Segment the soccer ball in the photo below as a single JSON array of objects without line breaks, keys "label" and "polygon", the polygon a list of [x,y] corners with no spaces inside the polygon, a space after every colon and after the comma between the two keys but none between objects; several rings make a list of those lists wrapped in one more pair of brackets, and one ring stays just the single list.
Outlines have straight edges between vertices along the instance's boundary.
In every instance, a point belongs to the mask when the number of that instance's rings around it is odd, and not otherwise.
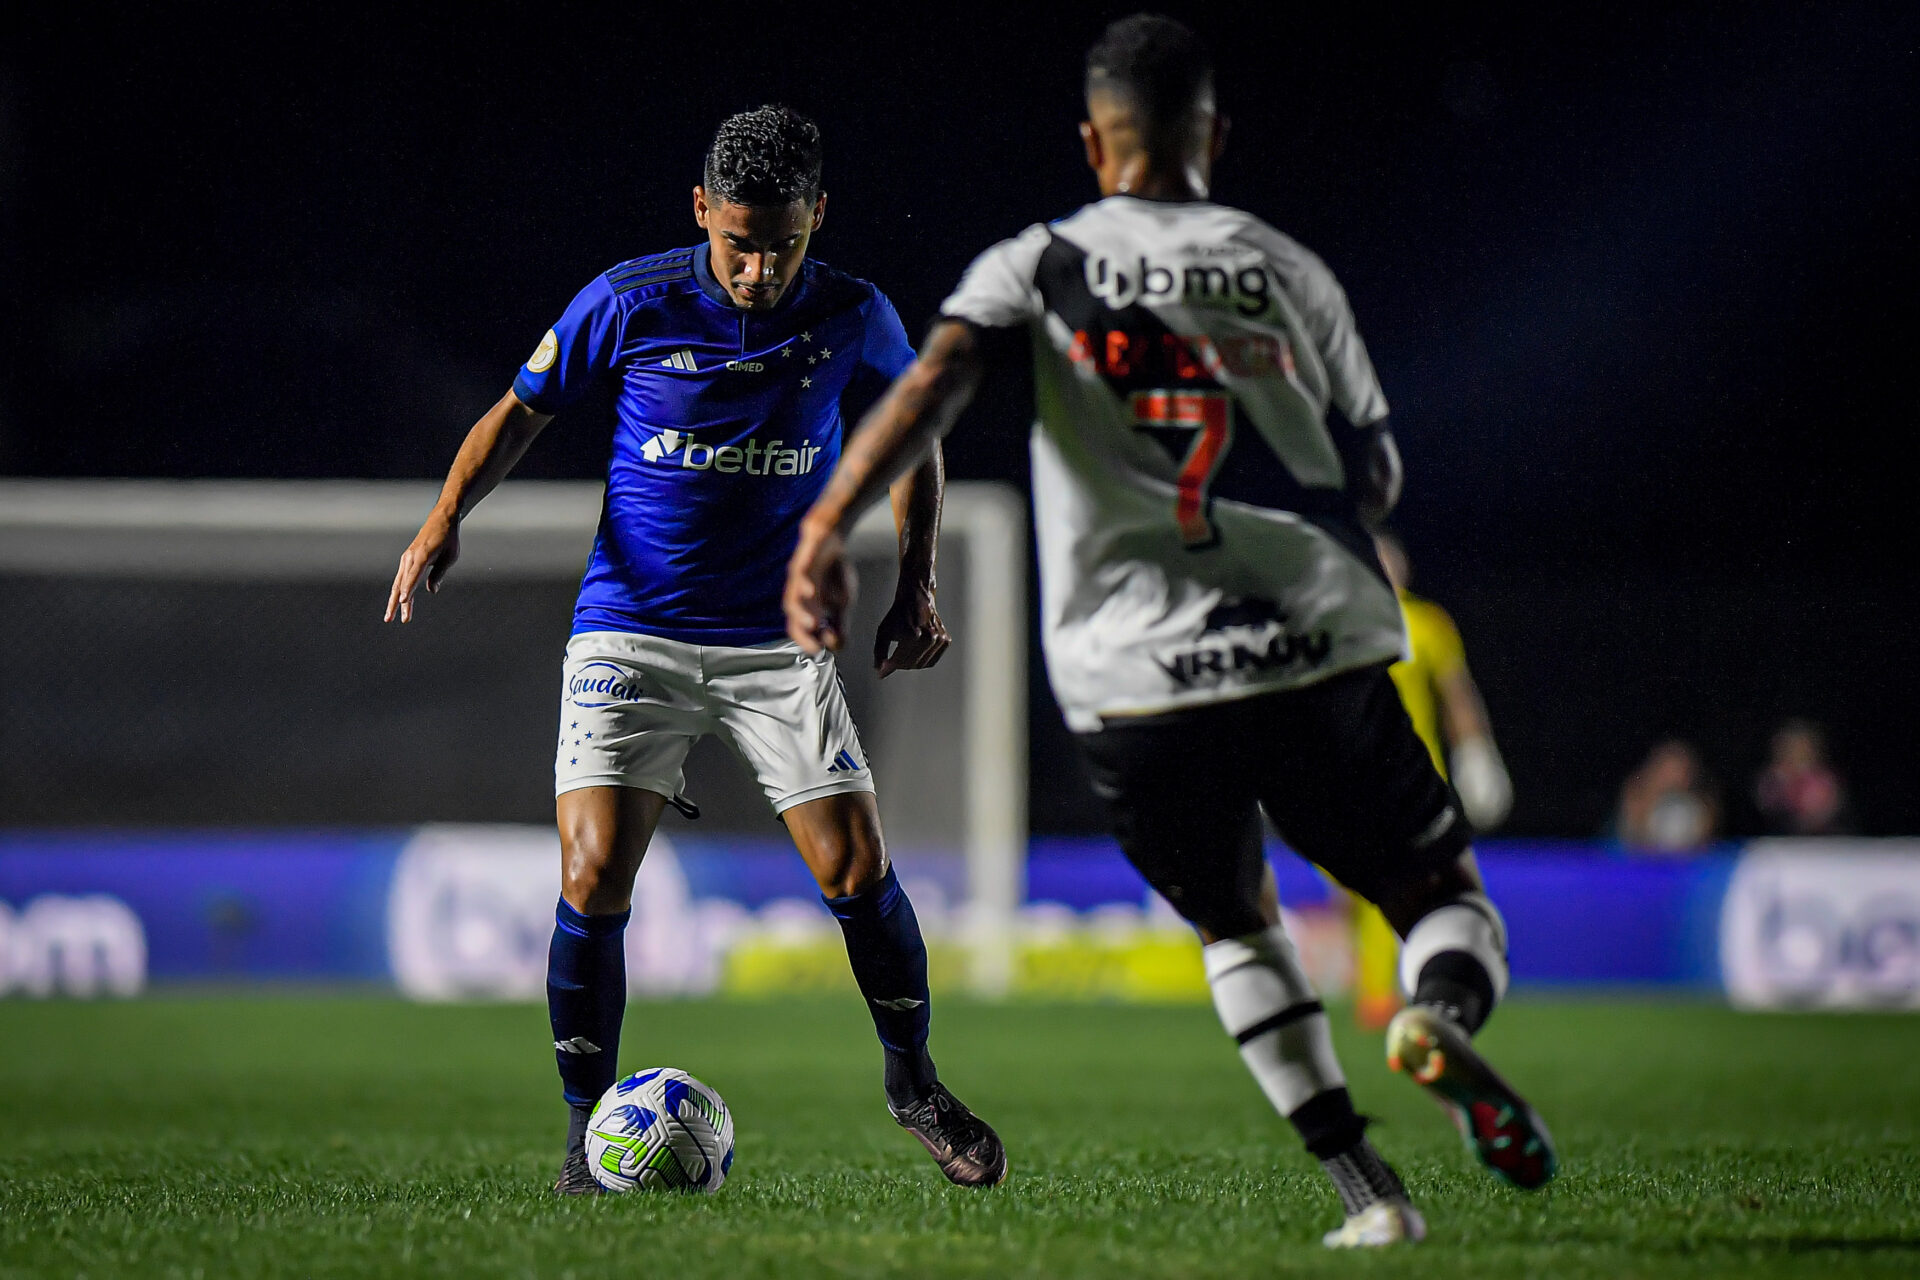
[{"label": "soccer ball", "polygon": [[596,1104],[588,1125],[585,1147],[590,1170],[601,1186],[612,1193],[639,1189],[713,1193],[723,1184],[734,1158],[734,1126],[732,1116],[719,1094],[684,1071],[672,1068],[647,1068],[619,1080]]}]

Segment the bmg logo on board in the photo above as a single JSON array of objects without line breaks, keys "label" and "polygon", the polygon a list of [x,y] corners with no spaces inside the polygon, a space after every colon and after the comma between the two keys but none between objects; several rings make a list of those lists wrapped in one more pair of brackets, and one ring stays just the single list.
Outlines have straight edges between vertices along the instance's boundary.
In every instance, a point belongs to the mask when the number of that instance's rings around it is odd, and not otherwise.
[{"label": "bmg logo on board", "polygon": [[140,917],[119,898],[103,894],[76,896],[44,894],[30,900],[17,910],[0,901],[0,996],[12,994],[43,998],[59,995],[83,998],[106,996],[127,997],[139,994],[146,986],[148,954],[146,937]]}]

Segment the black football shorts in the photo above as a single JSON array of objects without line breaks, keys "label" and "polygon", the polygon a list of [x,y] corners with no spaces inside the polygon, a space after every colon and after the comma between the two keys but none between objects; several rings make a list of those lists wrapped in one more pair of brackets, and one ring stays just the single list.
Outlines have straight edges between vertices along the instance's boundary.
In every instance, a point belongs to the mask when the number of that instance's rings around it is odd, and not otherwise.
[{"label": "black football shorts", "polygon": [[1457,800],[1416,734],[1384,664],[1348,671],[1307,687],[1144,717],[1110,717],[1099,731],[1078,735],[1115,833],[1128,859],[1189,919],[1227,937],[1262,927],[1245,912],[1257,898],[1263,863],[1259,810],[1263,808],[1286,844],[1362,896],[1376,901],[1396,887],[1457,859],[1471,839]]}]

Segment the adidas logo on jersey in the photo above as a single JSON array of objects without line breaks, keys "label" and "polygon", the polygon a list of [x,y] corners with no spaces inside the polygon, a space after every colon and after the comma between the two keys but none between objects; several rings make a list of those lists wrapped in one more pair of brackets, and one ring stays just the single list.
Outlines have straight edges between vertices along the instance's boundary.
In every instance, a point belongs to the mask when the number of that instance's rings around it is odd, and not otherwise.
[{"label": "adidas logo on jersey", "polygon": [[726,474],[743,473],[754,476],[793,476],[809,474],[815,469],[822,447],[805,440],[798,448],[786,448],[784,440],[776,439],[763,446],[758,440],[750,440],[745,447],[730,445],[716,446],[700,443],[679,430],[667,429],[643,443],[639,452],[648,462],[674,464],[671,460],[678,454],[678,467],[699,471],[712,470]]},{"label": "adidas logo on jersey", "polygon": [[863,768],[851,755],[848,750],[842,749],[835,756],[827,771],[830,774],[859,772]]},{"label": "adidas logo on jersey", "polygon": [[1247,317],[1262,315],[1270,306],[1272,279],[1263,262],[1166,265],[1141,256],[1136,262],[1125,263],[1100,255],[1090,255],[1084,264],[1087,290],[1115,311],[1140,302],[1148,304],[1178,302],[1193,306],[1228,306]]},{"label": "adidas logo on jersey", "polygon": [[684,348],[660,362],[663,366],[687,372],[698,372],[693,354],[689,348]]}]

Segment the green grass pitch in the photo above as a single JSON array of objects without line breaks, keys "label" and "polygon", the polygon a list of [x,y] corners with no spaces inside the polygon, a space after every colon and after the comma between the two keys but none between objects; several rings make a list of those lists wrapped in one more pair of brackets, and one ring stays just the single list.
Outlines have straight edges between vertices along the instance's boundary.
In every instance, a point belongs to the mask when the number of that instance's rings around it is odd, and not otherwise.
[{"label": "green grass pitch", "polygon": [[1331,1189],[1262,1100],[1207,1009],[942,1004],[933,1042],[946,1079],[999,1127],[1013,1153],[1011,1181],[987,1193],[952,1189],[882,1110],[871,1028],[854,1000],[636,1004],[629,1013],[622,1066],[681,1065],[719,1088],[737,1113],[738,1155],[731,1180],[714,1198],[635,1195],[563,1202],[549,1195],[562,1122],[541,1008],[418,1007],[376,997],[170,997],[116,1004],[0,1002],[0,1276],[780,1276],[1630,1276],[1920,1275],[1920,1017],[1746,1016],[1692,1003],[1517,1000],[1499,1012],[1482,1043],[1538,1103],[1562,1143],[1562,1175],[1550,1193],[1528,1196],[1502,1188],[1472,1163],[1433,1104],[1379,1063],[1378,1041],[1338,1026],[1354,1091],[1431,1222],[1426,1245],[1367,1256],[1329,1255],[1317,1239],[1339,1216]]}]

